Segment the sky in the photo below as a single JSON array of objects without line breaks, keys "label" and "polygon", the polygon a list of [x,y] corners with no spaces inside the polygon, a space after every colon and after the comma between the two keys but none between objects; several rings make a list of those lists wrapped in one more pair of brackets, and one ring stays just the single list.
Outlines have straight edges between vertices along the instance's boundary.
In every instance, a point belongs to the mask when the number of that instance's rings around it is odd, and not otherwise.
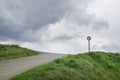
[{"label": "sky", "polygon": [[51,52],[58,53],[73,54],[86,52],[88,51],[87,44],[88,43],[86,39],[87,35],[92,37],[91,44],[91,51],[99,51],[116,52],[120,52],[120,39],[119,35],[120,27],[120,9],[119,11],[120,5],[119,6],[120,0],[11,0],[13,1],[7,0],[0,0],[0,43],[3,44],[17,44],[23,47],[39,51]]}]

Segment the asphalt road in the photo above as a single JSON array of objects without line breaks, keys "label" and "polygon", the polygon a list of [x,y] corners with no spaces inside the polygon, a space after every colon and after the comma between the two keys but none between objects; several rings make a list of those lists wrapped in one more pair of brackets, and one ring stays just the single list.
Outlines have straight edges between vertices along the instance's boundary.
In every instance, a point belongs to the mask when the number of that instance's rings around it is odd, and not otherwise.
[{"label": "asphalt road", "polygon": [[41,65],[54,60],[54,59],[59,58],[66,55],[62,54],[45,53],[41,52],[40,54],[35,56],[23,58],[8,60],[0,61],[0,80],[9,80],[9,78],[10,78],[27,70],[39,65]]}]

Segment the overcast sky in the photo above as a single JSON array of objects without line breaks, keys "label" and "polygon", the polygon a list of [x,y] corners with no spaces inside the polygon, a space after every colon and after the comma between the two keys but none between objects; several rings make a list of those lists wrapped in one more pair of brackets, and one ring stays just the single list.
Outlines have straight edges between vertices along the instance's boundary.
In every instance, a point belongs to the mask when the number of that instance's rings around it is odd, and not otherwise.
[{"label": "overcast sky", "polygon": [[7,43],[18,44],[21,46],[36,50],[43,51],[51,52],[64,53],[79,53],[86,52],[87,50],[87,42],[86,37],[90,35],[92,37],[91,44],[91,50],[94,51],[106,51],[110,52],[111,51],[116,52],[120,52],[120,8],[120,4],[119,6],[120,0],[11,0],[0,0],[0,43]]}]

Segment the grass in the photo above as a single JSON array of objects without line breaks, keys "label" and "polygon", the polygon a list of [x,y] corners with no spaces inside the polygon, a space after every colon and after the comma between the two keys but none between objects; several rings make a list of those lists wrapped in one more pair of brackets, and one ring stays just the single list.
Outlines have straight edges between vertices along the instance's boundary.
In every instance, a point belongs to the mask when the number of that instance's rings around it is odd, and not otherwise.
[{"label": "grass", "polygon": [[21,47],[17,45],[10,45],[0,44],[0,60],[12,59],[16,58],[30,56],[38,54],[37,53],[36,51],[31,50],[24,48]]},{"label": "grass", "polygon": [[45,64],[41,66],[38,66],[34,68],[12,78],[9,80],[120,80],[120,54],[116,53],[112,53],[98,52],[93,52],[89,53],[74,55],[69,55],[69,56],[57,59],[55,61]]}]

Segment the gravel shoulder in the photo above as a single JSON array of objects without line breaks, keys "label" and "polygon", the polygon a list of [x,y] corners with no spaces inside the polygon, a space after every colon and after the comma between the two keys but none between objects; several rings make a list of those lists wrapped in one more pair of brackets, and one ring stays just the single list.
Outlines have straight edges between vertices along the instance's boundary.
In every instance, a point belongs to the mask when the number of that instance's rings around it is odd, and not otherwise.
[{"label": "gravel shoulder", "polygon": [[40,52],[40,54],[35,56],[23,58],[21,58],[9,60],[0,61],[0,80],[7,80],[12,77],[23,72],[36,66],[44,64],[54,60],[55,59],[59,58],[63,56],[65,56],[65,54],[60,54],[50,53]]}]

